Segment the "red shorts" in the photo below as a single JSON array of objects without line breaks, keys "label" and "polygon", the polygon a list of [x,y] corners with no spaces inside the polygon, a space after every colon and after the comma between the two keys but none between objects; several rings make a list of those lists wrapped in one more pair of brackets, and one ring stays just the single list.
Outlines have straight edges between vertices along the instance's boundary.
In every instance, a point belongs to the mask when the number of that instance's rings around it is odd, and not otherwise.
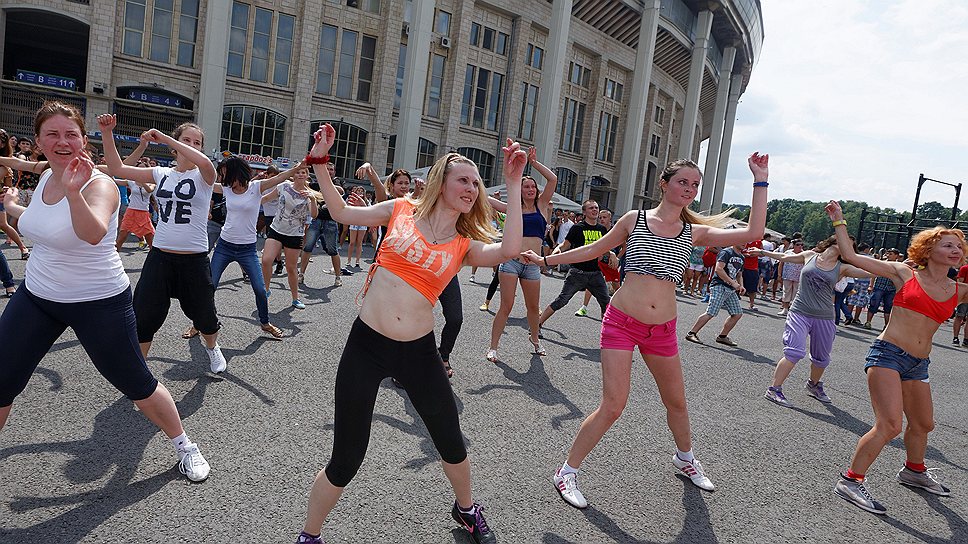
[{"label": "red shorts", "polygon": [[636,345],[643,356],[647,354],[668,357],[678,355],[678,339],[676,329],[676,319],[660,324],[644,324],[626,314],[609,304],[603,317],[600,345],[601,349],[611,349],[627,351],[633,351]]},{"label": "red shorts", "polygon": [[121,230],[127,231],[137,236],[142,237],[148,234],[154,234],[155,230],[151,220],[151,214],[147,211],[128,208],[125,212],[120,226]]},{"label": "red shorts", "polygon": [[598,260],[598,265],[607,283],[616,282],[620,282],[620,277],[619,270],[611,268],[608,264]]}]

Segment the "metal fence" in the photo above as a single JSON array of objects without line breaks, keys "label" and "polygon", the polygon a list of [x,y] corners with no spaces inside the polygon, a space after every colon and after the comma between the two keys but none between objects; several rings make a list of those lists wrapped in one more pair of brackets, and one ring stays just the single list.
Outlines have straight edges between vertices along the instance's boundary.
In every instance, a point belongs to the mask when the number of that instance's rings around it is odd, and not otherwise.
[{"label": "metal fence", "polygon": [[37,111],[46,100],[57,100],[77,107],[84,116],[86,108],[86,99],[72,94],[62,93],[52,90],[41,89],[37,87],[4,81],[0,83],[0,128],[5,128],[11,135],[24,136],[34,139],[34,130],[33,123]]}]

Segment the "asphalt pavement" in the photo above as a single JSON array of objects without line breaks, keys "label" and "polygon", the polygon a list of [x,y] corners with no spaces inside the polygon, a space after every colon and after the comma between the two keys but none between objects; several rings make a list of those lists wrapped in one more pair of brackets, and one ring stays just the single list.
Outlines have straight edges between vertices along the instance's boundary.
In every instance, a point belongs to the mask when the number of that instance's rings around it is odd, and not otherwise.
[{"label": "asphalt pavement", "polygon": [[[471,459],[475,499],[484,504],[487,520],[502,543],[968,542],[968,426],[964,387],[968,380],[968,348],[952,347],[950,323],[937,333],[930,366],[937,429],[930,434],[927,463],[953,491],[948,498],[903,488],[893,478],[905,459],[900,437],[886,447],[868,475],[869,488],[889,508],[886,516],[869,515],[834,495],[832,488],[873,419],[863,370],[864,356],[877,331],[841,327],[824,381],[833,404],[823,405],[802,391],[808,369],[801,363],[784,388],[795,408],[782,408],[762,398],[782,349],[783,319],[769,300],[744,317],[731,335],[740,345],[732,349],[711,342],[725,318],[725,311],[702,331],[706,346],[679,340],[696,453],[719,489],[705,493],[677,474],[670,460],[675,450],[655,384],[637,353],[629,402],[624,414],[585,462],[578,481],[591,506],[581,512],[562,502],[550,481],[585,416],[596,408],[601,394],[599,351],[600,311],[591,307],[588,317],[574,317],[579,298],[550,319],[543,331],[547,357],[530,355],[523,300],[519,296],[498,352],[503,363],[485,361],[493,313],[479,311],[491,273],[481,269],[471,284],[467,267],[460,273],[465,322],[451,361],[456,371],[452,382]],[[316,255],[307,275],[303,310],[290,309],[283,275],[272,278],[271,320],[288,334],[280,342],[259,331],[252,293],[234,264],[226,271],[215,300],[223,325],[219,340],[229,366],[222,376],[212,376],[200,339],[184,340],[179,336],[188,323],[175,302],[156,340],[147,364],[175,398],[189,436],[198,443],[213,468],[209,480],[195,485],[179,474],[171,442],[98,374],[70,330],[61,337],[40,365],[0,434],[0,543],[67,542],[104,543],[138,542],[292,543],[302,526],[311,479],[328,460],[332,443],[333,387],[337,364],[357,308],[355,300],[365,278],[365,268],[334,289],[328,257]],[[471,541],[449,516],[453,496],[427,432],[404,393],[386,381],[378,397],[367,459],[322,531],[329,544],[375,542],[466,543]],[[679,296],[679,339],[706,307],[700,300]],[[133,283],[137,281],[145,253],[129,248],[122,255]],[[561,277],[542,277],[541,307],[556,297],[562,284]],[[15,248],[2,247],[19,282],[25,266]]]}]

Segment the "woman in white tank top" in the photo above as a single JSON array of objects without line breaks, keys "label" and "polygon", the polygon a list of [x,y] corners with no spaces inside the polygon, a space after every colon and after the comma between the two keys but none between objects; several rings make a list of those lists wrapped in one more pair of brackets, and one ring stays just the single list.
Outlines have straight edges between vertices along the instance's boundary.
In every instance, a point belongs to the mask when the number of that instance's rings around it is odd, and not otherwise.
[{"label": "woman in white tank top", "polygon": [[84,151],[87,141],[83,118],[75,107],[56,102],[44,102],[35,119],[36,137],[48,156],[50,170],[42,176],[35,197],[27,208],[18,204],[18,191],[12,188],[3,198],[6,211],[19,219],[24,233],[34,241],[34,253],[27,266],[25,282],[0,316],[0,341],[4,346],[21,345],[24,338],[30,338],[30,348],[8,350],[0,360],[0,429],[6,424],[14,398],[24,390],[34,369],[68,326],[73,330],[99,372],[127,397],[172,440],[178,454],[180,471],[194,481],[206,479],[210,466],[184,432],[176,406],[168,390],[152,376],[135,344],[136,330],[129,280],[114,245],[120,199],[111,178],[96,170]]}]

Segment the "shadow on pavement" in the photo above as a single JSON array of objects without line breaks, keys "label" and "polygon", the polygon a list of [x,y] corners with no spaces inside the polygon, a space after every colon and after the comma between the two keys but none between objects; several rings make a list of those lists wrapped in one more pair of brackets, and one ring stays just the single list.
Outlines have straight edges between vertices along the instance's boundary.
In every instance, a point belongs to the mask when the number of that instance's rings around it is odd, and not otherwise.
[{"label": "shadow on pavement", "polygon": [[545,370],[544,363],[541,356],[532,355],[531,364],[527,372],[523,373],[517,371],[502,361],[497,361],[493,364],[502,370],[505,377],[516,384],[488,384],[477,389],[467,390],[467,393],[474,395],[483,395],[493,390],[520,390],[533,399],[547,406],[562,406],[567,410],[566,414],[553,417],[550,422],[555,430],[560,429],[562,422],[579,418],[584,415],[568,398],[563,392],[553,386]]},{"label": "shadow on pavement", "polygon": [[[710,521],[708,509],[703,496],[703,492],[693,485],[690,480],[681,475],[677,475],[683,484],[683,491],[682,502],[686,513],[680,533],[670,542],[679,544],[696,543],[717,543],[718,541]],[[630,543],[643,544],[660,544],[657,542],[638,539],[619,526],[606,514],[598,510],[594,506],[590,506],[580,512],[605,535],[622,544]],[[542,539],[542,544],[579,544],[580,541],[573,542],[553,533],[545,533]]]},{"label": "shadow on pavement", "polygon": [[912,489],[912,491],[922,496],[929,507],[945,518],[952,533],[951,538],[943,538],[939,536],[924,533],[890,516],[878,516],[883,522],[910,535],[920,541],[931,544],[942,544],[968,542],[968,522],[957,513],[944,504],[946,499],[923,490]]}]

